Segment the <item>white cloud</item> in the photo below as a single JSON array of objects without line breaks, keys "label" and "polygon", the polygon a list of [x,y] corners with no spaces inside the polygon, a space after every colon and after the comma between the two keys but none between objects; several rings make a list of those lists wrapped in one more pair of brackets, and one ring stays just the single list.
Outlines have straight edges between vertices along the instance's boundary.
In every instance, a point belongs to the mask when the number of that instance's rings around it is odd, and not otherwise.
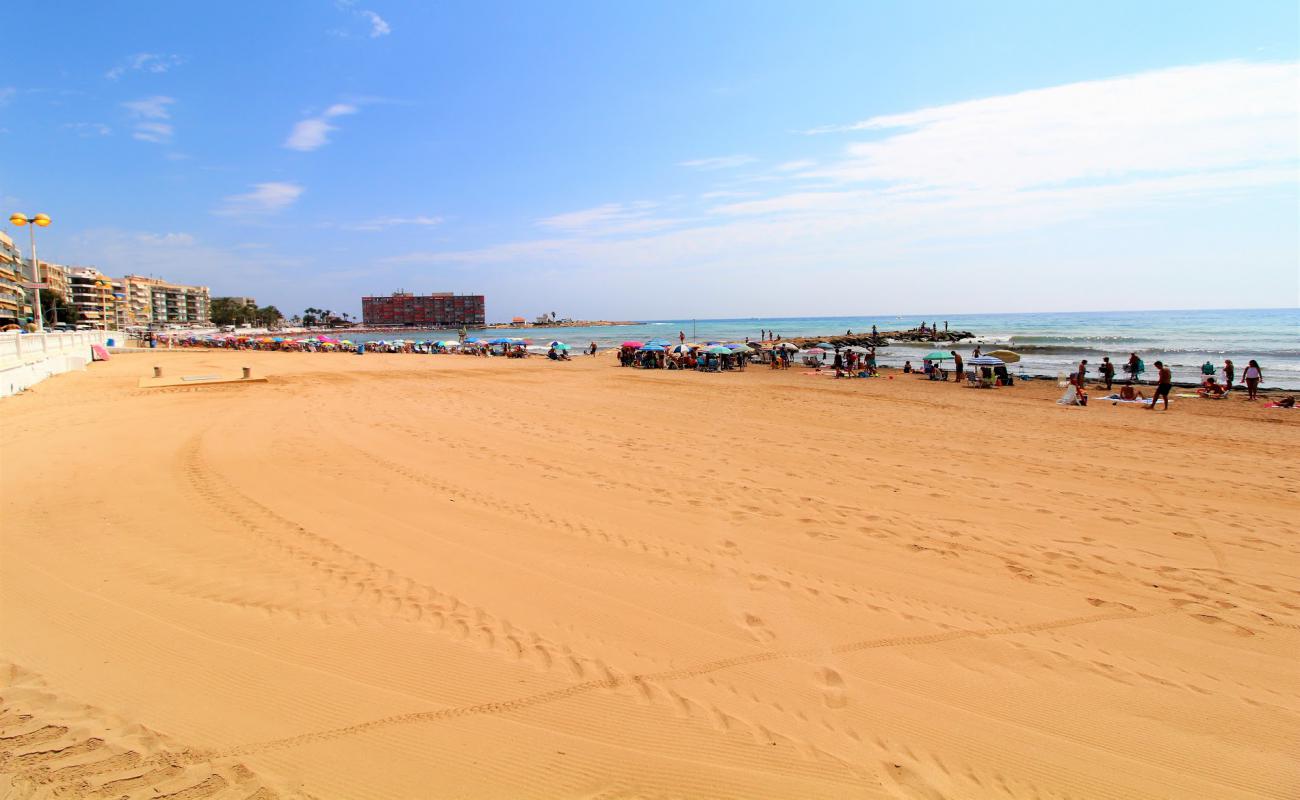
[{"label": "white cloud", "polygon": [[170,123],[152,122],[138,122],[134,127],[132,136],[137,140],[158,143],[170,143],[173,132],[173,127]]},{"label": "white cloud", "polygon": [[369,21],[371,26],[370,37],[375,38],[387,35],[391,32],[391,28],[387,22],[375,12],[362,9],[358,13]]},{"label": "white cloud", "polygon": [[816,166],[816,162],[809,159],[801,159],[786,162],[777,165],[775,169],[782,172],[788,172],[802,170]]},{"label": "white cloud", "polygon": [[79,122],[75,123],[65,123],[62,128],[74,131],[81,137],[101,136],[107,136],[111,134],[111,128],[107,125],[103,123],[93,122]]},{"label": "white cloud", "polygon": [[330,132],[337,130],[337,126],[331,124],[326,120],[356,113],[360,110],[355,105],[340,103],[329,106],[321,115],[302,120],[295,124],[283,146],[287,148],[307,152],[317,149],[328,143]]},{"label": "white cloud", "polygon": [[278,213],[295,203],[303,191],[303,187],[294,183],[280,182],[268,182],[254,185],[253,190],[247,193],[229,196],[224,199],[222,205],[213,212],[218,215],[237,217]]},{"label": "white cloud", "polygon": [[156,74],[166,73],[171,69],[184,63],[184,59],[180,56],[175,54],[161,54],[139,53],[127,57],[108,71],[104,76],[110,80],[119,80],[125,73],[133,71],[141,71]]},{"label": "white cloud", "polygon": [[575,235],[596,236],[645,232],[662,229],[677,224],[681,220],[652,217],[652,213],[658,204],[645,201],[630,203],[612,203],[573,212],[569,212],[538,220],[538,225]]},{"label": "white cloud", "polygon": [[196,242],[195,236],[187,233],[167,233],[163,234],[151,233],[136,234],[136,240],[141,244],[148,245],[193,246]]},{"label": "white cloud", "polygon": [[681,162],[677,165],[691,168],[705,170],[713,170],[734,168],[755,162],[756,158],[752,156],[743,154],[726,156],[695,159]]},{"label": "white cloud", "polygon": [[163,96],[154,96],[126,102],[120,104],[136,117],[150,119],[167,119],[171,116],[167,107],[175,102],[174,98]]},{"label": "white cloud", "polygon": [[176,102],[173,98],[165,96],[154,96],[126,102],[120,104],[138,121],[134,122],[132,137],[138,140],[162,144],[170,143],[174,130],[170,123],[161,121],[170,118],[169,106]]},{"label": "white cloud", "polygon": [[440,225],[445,221],[442,217],[430,216],[415,216],[413,217],[382,217],[359,222],[340,225],[339,227],[345,230],[362,231],[377,231],[398,226],[411,226],[428,227]]},{"label": "white cloud", "polygon": [[883,138],[848,145],[846,159],[805,174],[846,182],[879,181],[898,186],[1021,188],[1079,181],[1121,181],[1148,174],[1214,171],[1296,159],[1297,147],[1297,107],[1300,70],[1296,64],[1255,64],[1231,62],[1163,70],[1104,80],[1077,83],[867,119],[841,130],[886,133]]}]

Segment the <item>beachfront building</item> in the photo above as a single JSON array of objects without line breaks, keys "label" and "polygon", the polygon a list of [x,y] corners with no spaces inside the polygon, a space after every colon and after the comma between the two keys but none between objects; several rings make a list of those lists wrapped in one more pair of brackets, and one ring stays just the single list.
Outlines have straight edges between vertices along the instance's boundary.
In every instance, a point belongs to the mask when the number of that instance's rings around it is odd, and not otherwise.
[{"label": "beachfront building", "polygon": [[127,308],[124,319],[128,320],[127,325],[144,327],[169,325],[192,326],[204,326],[210,324],[211,312],[211,300],[209,287],[177,284],[162,279],[136,275],[127,275],[121,281],[120,291]]},{"label": "beachfront building", "polygon": [[76,310],[82,323],[96,329],[111,329],[116,328],[117,301],[112,288],[113,279],[93,267],[72,266],[68,268],[70,295],[67,299]]},{"label": "beachfront building", "polygon": [[67,266],[40,261],[39,266],[40,281],[47,284],[50,291],[58,295],[66,301],[70,298],[71,290]]},{"label": "beachfront building", "polygon": [[479,327],[485,324],[485,295],[458,295],[448,292],[419,295],[399,291],[387,296],[367,296],[362,298],[363,321],[365,325],[440,328]]},{"label": "beachfront building", "polygon": [[22,323],[33,314],[27,292],[22,285],[26,279],[23,270],[23,263],[18,250],[10,237],[0,231],[0,325]]}]

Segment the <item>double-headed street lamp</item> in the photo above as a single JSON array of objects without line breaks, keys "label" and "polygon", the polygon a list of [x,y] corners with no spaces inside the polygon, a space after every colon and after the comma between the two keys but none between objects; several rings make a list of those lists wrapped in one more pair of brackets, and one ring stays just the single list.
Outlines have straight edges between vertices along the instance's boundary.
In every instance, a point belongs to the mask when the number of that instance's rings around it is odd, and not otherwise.
[{"label": "double-headed street lamp", "polygon": [[45,214],[36,214],[30,217],[24,214],[14,213],[9,218],[10,223],[17,226],[31,225],[29,229],[32,270],[32,290],[34,294],[33,310],[38,332],[43,332],[43,317],[40,299],[40,278],[34,234],[35,227],[47,227],[52,223],[49,216]]}]

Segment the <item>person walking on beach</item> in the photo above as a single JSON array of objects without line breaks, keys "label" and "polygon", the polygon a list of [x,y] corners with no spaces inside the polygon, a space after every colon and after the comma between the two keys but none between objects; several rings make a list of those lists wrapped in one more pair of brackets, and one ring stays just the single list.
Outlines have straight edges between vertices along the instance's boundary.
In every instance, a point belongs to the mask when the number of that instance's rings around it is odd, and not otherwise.
[{"label": "person walking on beach", "polygon": [[1140,369],[1140,360],[1136,353],[1131,353],[1126,366],[1126,370],[1130,376],[1130,380],[1135,383],[1137,382]]},{"label": "person walking on beach", "polygon": [[1164,403],[1164,410],[1168,411],[1169,403],[1169,394],[1172,388],[1172,379],[1171,370],[1160,361],[1156,361],[1154,365],[1158,368],[1158,378],[1157,385],[1150,404],[1146,410],[1154,410],[1157,401],[1163,397]]},{"label": "person walking on beach", "polygon": [[1248,394],[1247,400],[1256,400],[1258,397],[1258,388],[1262,378],[1262,371],[1256,360],[1251,359],[1243,373],[1243,378],[1247,388]]},{"label": "person walking on beach", "polygon": [[1076,373],[1076,385],[1082,389],[1085,385],[1087,369],[1087,359],[1082,359],[1079,363]]},{"label": "person walking on beach", "polygon": [[1235,367],[1233,363],[1230,359],[1225,359],[1223,368],[1225,379],[1225,384],[1228,390],[1231,391],[1235,376]]},{"label": "person walking on beach", "polygon": [[1104,381],[1106,391],[1111,391],[1115,370],[1114,365],[1110,361],[1109,357],[1103,357],[1103,361],[1100,367],[1101,376]]},{"label": "person walking on beach", "polygon": [[963,373],[963,359],[954,349],[950,353],[954,359],[955,380],[960,387]]}]

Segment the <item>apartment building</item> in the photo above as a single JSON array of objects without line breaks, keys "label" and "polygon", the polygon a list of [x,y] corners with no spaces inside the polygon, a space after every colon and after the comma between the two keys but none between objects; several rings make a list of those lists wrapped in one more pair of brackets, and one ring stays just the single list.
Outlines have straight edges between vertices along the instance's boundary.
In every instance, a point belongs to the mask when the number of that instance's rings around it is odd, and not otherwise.
[{"label": "apartment building", "polygon": [[21,322],[31,317],[32,311],[27,291],[22,286],[27,279],[23,270],[23,262],[12,238],[0,231],[0,325]]},{"label": "apartment building", "polygon": [[448,292],[431,293],[427,296],[397,291],[390,296],[366,296],[362,298],[363,321],[367,325],[440,328],[473,327],[482,326],[485,321],[485,297],[481,295],[458,295]]},{"label": "apartment building", "polygon": [[211,302],[209,287],[176,284],[161,279],[135,275],[127,275],[122,279],[121,292],[126,309],[125,319],[130,320],[125,324],[140,326],[184,325],[193,326],[210,324],[211,314]]},{"label": "apartment building", "polygon": [[113,279],[93,267],[84,267],[72,266],[67,268],[69,281],[70,295],[67,299],[76,310],[80,319],[80,323],[99,329],[114,329],[117,323],[117,299],[113,290]]}]

